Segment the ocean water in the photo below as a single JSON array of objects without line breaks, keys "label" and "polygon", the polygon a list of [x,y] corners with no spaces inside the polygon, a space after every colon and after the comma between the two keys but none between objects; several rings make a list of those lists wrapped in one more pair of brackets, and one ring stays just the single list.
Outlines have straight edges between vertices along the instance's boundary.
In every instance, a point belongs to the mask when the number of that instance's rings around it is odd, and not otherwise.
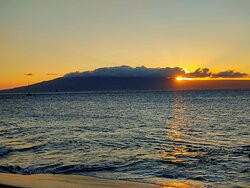
[{"label": "ocean water", "polygon": [[37,94],[30,97],[20,94],[0,95],[0,172],[27,174],[44,173],[75,174],[100,177],[104,178],[146,182],[153,179],[194,180],[206,183],[219,183],[231,185],[239,183],[249,185],[250,177],[250,91],[190,91],[168,92],[155,91],[141,92],[95,92],[59,94]]}]

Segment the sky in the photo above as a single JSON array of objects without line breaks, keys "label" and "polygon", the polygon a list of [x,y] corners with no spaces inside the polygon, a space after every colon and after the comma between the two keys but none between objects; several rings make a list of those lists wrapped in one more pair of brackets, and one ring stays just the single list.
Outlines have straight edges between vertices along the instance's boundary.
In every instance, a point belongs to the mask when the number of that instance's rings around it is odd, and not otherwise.
[{"label": "sky", "polygon": [[59,77],[71,72],[82,72],[103,67],[110,67],[126,65],[132,67],[144,66],[150,68],[178,67],[187,68],[191,73],[200,68],[207,68],[214,73],[224,72],[228,70],[250,74],[250,0],[244,0],[134,0],[14,0],[0,0],[0,90],[34,83]]}]

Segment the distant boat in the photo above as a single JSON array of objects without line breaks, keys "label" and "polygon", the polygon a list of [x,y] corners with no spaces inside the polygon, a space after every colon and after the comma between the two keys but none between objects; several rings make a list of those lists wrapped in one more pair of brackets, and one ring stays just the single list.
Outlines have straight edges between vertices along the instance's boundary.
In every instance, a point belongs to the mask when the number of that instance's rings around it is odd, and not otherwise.
[{"label": "distant boat", "polygon": [[30,92],[30,85],[28,81],[28,87],[27,85],[28,93],[27,92],[26,96],[32,96],[32,94]]},{"label": "distant boat", "polygon": [[31,93],[27,93],[26,96],[32,96],[32,94]]}]

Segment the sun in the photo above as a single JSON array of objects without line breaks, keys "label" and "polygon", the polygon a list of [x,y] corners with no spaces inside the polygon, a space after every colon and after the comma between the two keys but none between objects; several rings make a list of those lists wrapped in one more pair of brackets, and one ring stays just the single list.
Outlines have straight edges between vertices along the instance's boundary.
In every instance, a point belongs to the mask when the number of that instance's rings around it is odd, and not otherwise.
[{"label": "sun", "polygon": [[180,76],[176,77],[176,81],[177,80],[179,81],[184,80],[184,78]]},{"label": "sun", "polygon": [[194,80],[194,78],[189,78],[178,76],[176,78],[177,81],[188,80]]}]

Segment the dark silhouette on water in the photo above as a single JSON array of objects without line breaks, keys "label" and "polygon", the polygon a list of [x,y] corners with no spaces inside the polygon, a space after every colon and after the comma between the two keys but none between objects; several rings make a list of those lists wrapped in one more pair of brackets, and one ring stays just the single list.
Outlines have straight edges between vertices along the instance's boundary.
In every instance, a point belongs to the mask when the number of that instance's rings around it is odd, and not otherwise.
[{"label": "dark silhouette on water", "polygon": [[32,94],[30,92],[30,85],[29,82],[27,87],[28,93],[27,92],[26,96],[32,96]]},{"label": "dark silhouette on water", "polygon": [[32,96],[32,94],[31,93],[27,93],[26,96]]}]

